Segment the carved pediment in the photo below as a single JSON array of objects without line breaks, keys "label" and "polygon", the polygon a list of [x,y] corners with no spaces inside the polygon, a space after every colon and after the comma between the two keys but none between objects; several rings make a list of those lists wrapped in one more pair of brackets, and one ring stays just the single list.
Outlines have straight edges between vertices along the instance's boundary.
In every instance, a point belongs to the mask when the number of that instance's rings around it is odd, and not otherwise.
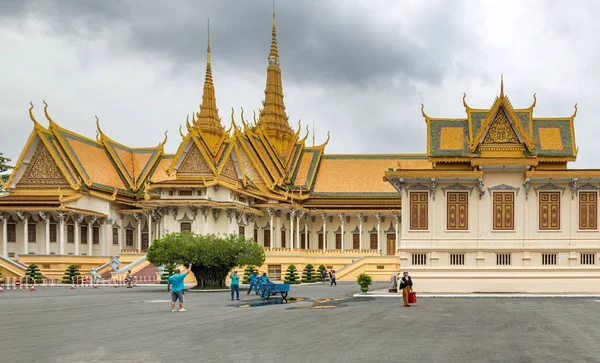
[{"label": "carved pediment", "polygon": [[515,146],[522,145],[522,140],[519,136],[514,126],[508,117],[503,107],[500,107],[494,119],[491,123],[487,132],[483,138],[481,145],[484,146],[509,145],[513,145]]},{"label": "carved pediment", "polygon": [[64,176],[56,164],[52,156],[46,147],[42,142],[39,142],[28,166],[18,184],[35,185],[68,185],[68,183]]},{"label": "carved pediment", "polygon": [[183,161],[179,167],[177,171],[178,173],[191,174],[208,174],[213,175],[212,170],[207,162],[194,143],[190,148],[185,157]]}]

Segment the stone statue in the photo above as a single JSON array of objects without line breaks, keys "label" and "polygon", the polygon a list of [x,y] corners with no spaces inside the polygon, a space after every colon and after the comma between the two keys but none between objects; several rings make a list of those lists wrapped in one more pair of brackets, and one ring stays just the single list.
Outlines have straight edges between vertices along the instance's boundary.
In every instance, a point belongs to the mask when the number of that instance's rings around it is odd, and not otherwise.
[{"label": "stone statue", "polygon": [[398,288],[398,276],[397,274],[393,274],[390,278],[391,282],[391,286],[389,290],[389,292],[397,292]]},{"label": "stone statue", "polygon": [[111,272],[112,270],[113,272],[119,270],[121,264],[118,256],[112,256],[110,261],[109,264],[111,268]]},{"label": "stone statue", "polygon": [[100,281],[102,280],[102,276],[97,273],[97,268],[91,268],[91,272],[90,272],[92,279],[96,281]]},{"label": "stone statue", "polygon": [[160,280],[163,274],[165,269],[165,265],[161,265],[157,267],[158,271],[157,272],[159,280]]}]

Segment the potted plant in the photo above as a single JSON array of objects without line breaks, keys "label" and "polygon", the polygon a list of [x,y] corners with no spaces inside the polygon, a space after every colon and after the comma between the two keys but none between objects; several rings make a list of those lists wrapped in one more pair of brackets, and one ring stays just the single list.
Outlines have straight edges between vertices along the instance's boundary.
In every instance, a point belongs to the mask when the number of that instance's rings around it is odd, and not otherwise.
[{"label": "potted plant", "polygon": [[372,280],[371,276],[370,276],[365,273],[362,273],[357,276],[357,282],[360,287],[363,294],[366,294],[368,290],[370,285],[372,284]]}]

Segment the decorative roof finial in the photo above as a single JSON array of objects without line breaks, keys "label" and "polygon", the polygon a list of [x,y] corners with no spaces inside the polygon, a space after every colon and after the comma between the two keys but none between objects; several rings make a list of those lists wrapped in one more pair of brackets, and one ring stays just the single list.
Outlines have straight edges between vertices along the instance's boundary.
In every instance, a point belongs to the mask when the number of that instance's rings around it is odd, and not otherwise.
[{"label": "decorative roof finial", "polygon": [[503,98],[504,96],[504,89],[503,78],[503,74],[501,74],[501,88],[500,97]]},{"label": "decorative roof finial", "polygon": [[273,6],[272,27],[272,41],[271,48],[269,56],[269,64],[272,65],[276,65],[278,66],[280,64],[277,46],[276,35],[276,24],[275,5],[275,1],[273,1]]},{"label": "decorative roof finial", "polygon": [[180,125],[179,128],[179,132],[182,139],[183,140],[185,140],[185,136],[182,132],[182,125]]},{"label": "decorative roof finial", "polygon": [[425,119],[427,121],[429,117],[428,117],[424,111],[424,105],[425,104],[421,103],[421,109],[422,115]]},{"label": "decorative roof finial", "polygon": [[35,123],[33,124],[37,126],[38,123],[33,114],[32,111],[34,107],[33,103],[30,100],[30,104],[29,113],[31,120]]},{"label": "decorative roof finial", "polygon": [[208,22],[207,28],[208,26],[207,37],[207,63],[210,64],[210,20],[208,17],[207,24]]},{"label": "decorative roof finial", "polygon": [[533,96],[534,101],[533,102],[531,106],[530,107],[530,108],[534,108],[536,105],[537,101],[536,97],[536,93],[534,93]]},{"label": "decorative roof finial", "polygon": [[44,99],[43,101],[44,105],[44,112],[45,116],[49,122],[51,126],[55,124],[51,117],[49,115],[47,111],[48,105]]},{"label": "decorative roof finial", "polygon": [[166,143],[168,139],[168,130],[166,130],[164,134],[165,136],[164,140],[159,145],[159,147],[163,147]]},{"label": "decorative roof finial", "polygon": [[99,120],[99,119],[96,114],[95,116],[97,129],[97,130],[100,135],[103,136],[104,134],[101,129],[100,127]]},{"label": "decorative roof finial", "polygon": [[577,102],[574,106],[575,110],[572,116],[570,117],[572,118],[576,117],[578,109],[577,106],[578,106]]}]

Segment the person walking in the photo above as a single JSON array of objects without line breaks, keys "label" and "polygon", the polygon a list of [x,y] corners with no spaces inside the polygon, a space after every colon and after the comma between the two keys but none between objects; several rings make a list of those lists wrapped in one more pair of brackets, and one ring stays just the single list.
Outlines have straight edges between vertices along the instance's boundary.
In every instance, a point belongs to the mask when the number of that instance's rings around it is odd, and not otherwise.
[{"label": "person walking", "polygon": [[128,271],[125,278],[126,286],[128,288],[132,288],[133,274],[132,276],[131,270],[128,270]]},{"label": "person walking", "polygon": [[231,280],[231,301],[234,301],[234,293],[236,293],[237,300],[240,300],[239,293],[239,276],[237,272],[237,270],[233,270],[233,272],[230,276]]},{"label": "person walking", "polygon": [[185,287],[184,280],[191,270],[192,264],[190,263],[186,272],[183,275],[178,268],[175,270],[173,275],[168,278],[168,283],[167,288],[171,295],[171,312],[176,312],[175,307],[176,302],[179,301],[179,310],[177,311],[183,312],[188,311],[183,308],[184,300],[183,291]]},{"label": "person walking", "polygon": [[412,289],[413,284],[412,280],[407,271],[405,271],[401,280],[400,287],[402,291],[404,306],[406,307],[410,307],[409,302],[409,296]]},{"label": "person walking", "polygon": [[247,295],[249,295],[251,292],[254,287],[256,292],[256,286],[258,283],[259,278],[258,274],[256,270],[254,270],[248,277],[248,278],[250,285],[247,291]]},{"label": "person walking", "polygon": [[321,273],[321,278],[324,285],[327,279],[327,274],[326,270],[322,270]]},{"label": "person walking", "polygon": [[336,285],[335,286],[337,287],[336,279],[336,275],[335,270],[331,270],[330,275],[330,286]]}]

